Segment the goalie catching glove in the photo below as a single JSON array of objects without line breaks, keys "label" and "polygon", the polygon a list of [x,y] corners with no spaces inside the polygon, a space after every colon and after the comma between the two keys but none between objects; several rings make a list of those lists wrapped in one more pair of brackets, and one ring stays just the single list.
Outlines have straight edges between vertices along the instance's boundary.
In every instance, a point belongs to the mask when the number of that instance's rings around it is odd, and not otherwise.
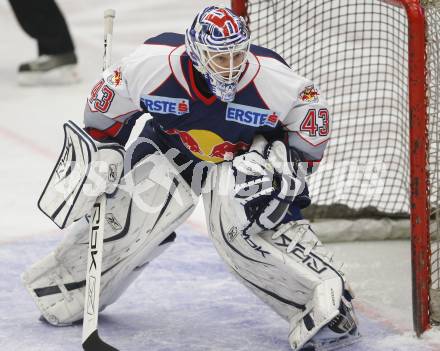
[{"label": "goalie catching glove", "polygon": [[283,219],[296,196],[304,190],[305,181],[298,169],[298,158],[294,151],[280,141],[269,143],[261,136],[256,136],[249,152],[235,158],[232,162],[232,168],[234,179],[234,183],[232,191],[232,202],[239,221],[240,229],[248,234],[252,234],[275,228]]}]

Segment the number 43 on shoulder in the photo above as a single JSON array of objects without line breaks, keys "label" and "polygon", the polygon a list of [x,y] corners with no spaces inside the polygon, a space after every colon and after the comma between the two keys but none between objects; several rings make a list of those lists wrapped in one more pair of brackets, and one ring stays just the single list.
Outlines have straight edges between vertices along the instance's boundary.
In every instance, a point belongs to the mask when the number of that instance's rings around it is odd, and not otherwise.
[{"label": "number 43 on shoulder", "polygon": [[312,108],[307,111],[307,113],[300,126],[300,131],[308,133],[308,135],[313,137],[317,136],[324,137],[329,135],[329,113],[327,108],[317,109]]}]

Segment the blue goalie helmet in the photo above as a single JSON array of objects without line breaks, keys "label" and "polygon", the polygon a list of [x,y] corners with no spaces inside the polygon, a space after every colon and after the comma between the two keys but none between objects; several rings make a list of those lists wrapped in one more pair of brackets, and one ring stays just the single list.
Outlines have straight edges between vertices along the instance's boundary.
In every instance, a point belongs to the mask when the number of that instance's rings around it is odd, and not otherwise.
[{"label": "blue goalie helmet", "polygon": [[185,37],[186,50],[193,63],[194,67],[205,77],[211,92],[224,102],[229,102],[233,101],[236,93],[239,79],[246,66],[247,62],[250,45],[250,34],[248,28],[244,19],[236,15],[229,9],[221,7],[209,6],[197,15],[190,28],[187,29]]}]

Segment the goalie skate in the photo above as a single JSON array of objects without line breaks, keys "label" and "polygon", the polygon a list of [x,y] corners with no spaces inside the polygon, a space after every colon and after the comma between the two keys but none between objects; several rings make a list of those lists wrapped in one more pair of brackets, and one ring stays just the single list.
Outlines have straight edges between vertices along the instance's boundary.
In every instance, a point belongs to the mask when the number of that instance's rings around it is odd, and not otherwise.
[{"label": "goalie skate", "polygon": [[349,346],[359,341],[360,335],[357,331],[357,334],[355,335],[348,334],[344,336],[335,339],[335,338],[331,339],[315,341],[301,349],[301,351],[327,351],[338,350],[345,347]]},{"label": "goalie skate", "polygon": [[330,323],[323,328],[309,341],[305,345],[301,350],[304,351],[327,351],[338,350],[344,347],[346,347],[355,343],[359,340],[361,336],[358,330],[356,317],[350,301],[343,297],[341,303],[340,310],[340,314],[333,319]]}]

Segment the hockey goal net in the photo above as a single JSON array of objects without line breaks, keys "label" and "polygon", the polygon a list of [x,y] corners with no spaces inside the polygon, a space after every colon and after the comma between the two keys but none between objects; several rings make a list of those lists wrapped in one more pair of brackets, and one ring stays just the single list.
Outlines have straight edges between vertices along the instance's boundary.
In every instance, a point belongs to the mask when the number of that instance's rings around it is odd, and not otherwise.
[{"label": "hockey goal net", "polygon": [[[411,233],[412,246],[414,325],[418,336],[431,325],[440,322],[440,312],[435,304],[440,304],[440,211],[439,207],[440,143],[440,0],[353,0],[232,0],[232,7],[235,12],[246,17],[250,25],[254,43],[276,50],[297,72],[318,84],[329,102],[332,115],[332,138],[318,172],[309,179],[313,205],[306,217],[353,219],[357,218],[357,223],[350,228],[373,227],[375,233],[387,230],[392,238],[394,230]],[[350,226],[343,222],[343,234],[347,236]]]}]

